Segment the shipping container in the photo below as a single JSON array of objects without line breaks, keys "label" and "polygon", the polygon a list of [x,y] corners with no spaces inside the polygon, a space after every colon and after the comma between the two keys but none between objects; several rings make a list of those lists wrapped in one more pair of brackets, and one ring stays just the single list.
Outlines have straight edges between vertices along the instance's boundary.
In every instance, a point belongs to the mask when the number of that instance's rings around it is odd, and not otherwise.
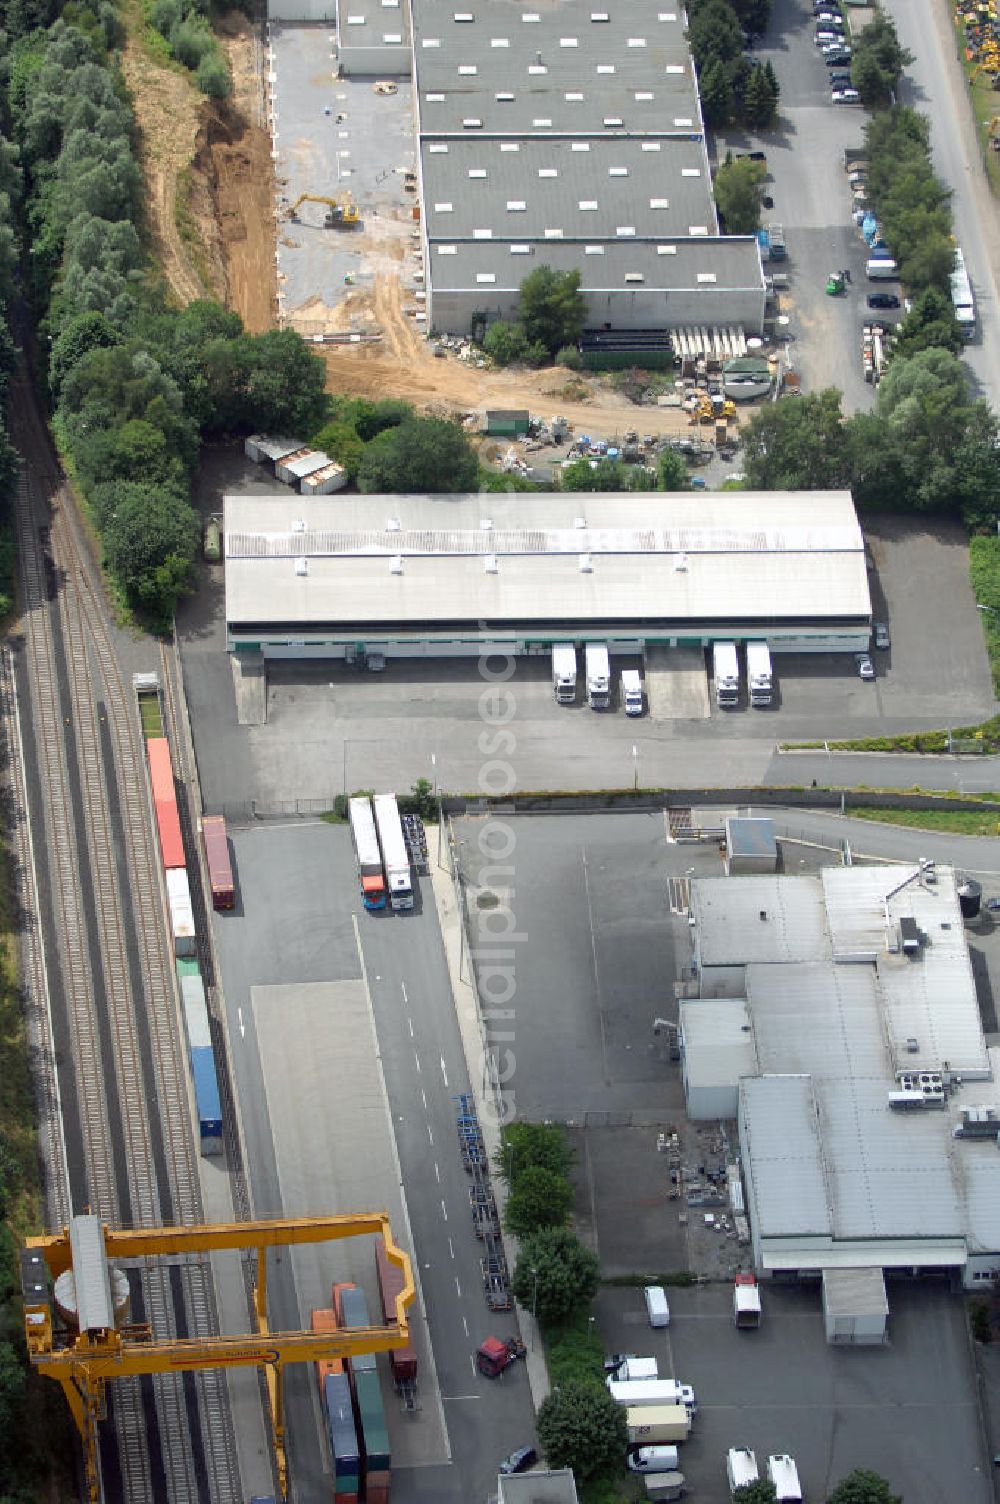
[{"label": "shipping container", "polygon": [[[375,1255],[383,1320],[387,1325],[397,1323],[396,1297],[403,1291],[404,1277],[402,1269],[390,1260],[386,1251],[383,1237],[380,1233],[375,1238]],[[417,1356],[412,1344],[390,1350],[389,1359],[393,1378],[396,1384],[413,1384],[417,1376]]]},{"label": "shipping container", "polygon": [[340,1491],[358,1493],[361,1468],[361,1453],[352,1405],[349,1381],[345,1373],[327,1376],[323,1384],[322,1397],[324,1416],[330,1448],[333,1476]]},{"label": "shipping container", "polygon": [[357,1411],[361,1432],[360,1438],[365,1461],[365,1475],[389,1471],[391,1467],[391,1457],[378,1374],[373,1370],[359,1372],[355,1371],[354,1378]]},{"label": "shipping container", "polygon": [[207,1004],[200,976],[196,978],[185,978],[181,981],[184,1015],[189,1049],[212,1045]]},{"label": "shipping container", "polygon": [[191,1064],[198,1115],[201,1153],[205,1155],[214,1155],[223,1153],[221,1104],[213,1049],[203,1046],[191,1049]]},{"label": "shipping container", "polygon": [[346,486],[348,477],[345,469],[333,460],[326,466],[303,478],[300,489],[303,495],[330,495]]},{"label": "shipping container", "polygon": [[[372,1326],[364,1293],[356,1285],[344,1283],[333,1286],[334,1306],[341,1325],[345,1328],[360,1328]],[[375,1370],[376,1362],[374,1353],[352,1355],[349,1361],[352,1373]]]},{"label": "shipping container", "polygon": [[183,868],[173,868],[166,872],[167,893],[175,955],[195,955],[196,939],[189,885],[186,872]]},{"label": "shipping container", "polygon": [[[340,1330],[335,1311],[331,1309],[315,1309],[311,1311],[310,1328],[313,1332],[335,1333]],[[318,1359],[314,1365],[322,1401],[324,1390],[324,1385],[327,1377],[344,1374],[344,1362],[340,1358]]]},{"label": "shipping container", "polygon": [[217,910],[233,909],[235,901],[234,884],[225,819],[218,815],[205,815],[202,820],[202,835],[209,875],[213,906]]},{"label": "shipping container", "polygon": [[146,743],[151,785],[164,869],[184,868],[186,863],[177,806],[172,766],[168,742],[163,737],[151,737]]}]

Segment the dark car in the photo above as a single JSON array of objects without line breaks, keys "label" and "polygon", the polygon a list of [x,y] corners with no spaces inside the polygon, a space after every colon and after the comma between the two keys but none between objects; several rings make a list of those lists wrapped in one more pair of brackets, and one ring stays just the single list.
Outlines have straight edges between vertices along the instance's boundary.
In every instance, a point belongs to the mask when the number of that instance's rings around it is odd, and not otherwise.
[{"label": "dark car", "polygon": [[526,1471],[532,1467],[537,1459],[536,1449],[530,1446],[525,1446],[514,1451],[510,1454],[500,1463],[499,1472],[503,1475],[517,1474]]},{"label": "dark car", "polygon": [[840,67],[851,62],[851,52],[845,48],[836,48],[838,49],[823,53],[823,60],[828,68],[836,67]]},{"label": "dark car", "polygon": [[889,293],[874,293],[867,296],[868,307],[875,309],[896,309],[900,307],[900,300],[897,295]]},{"label": "dark car", "polygon": [[851,73],[842,71],[834,71],[829,74],[829,81],[832,88],[836,88],[840,86],[847,87],[851,86]]}]

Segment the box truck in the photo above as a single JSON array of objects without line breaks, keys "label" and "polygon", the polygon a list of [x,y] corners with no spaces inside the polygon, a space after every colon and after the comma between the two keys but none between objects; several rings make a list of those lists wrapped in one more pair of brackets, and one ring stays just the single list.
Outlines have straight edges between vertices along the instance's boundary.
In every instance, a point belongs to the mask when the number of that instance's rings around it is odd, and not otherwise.
[{"label": "box truck", "polygon": [[759,1476],[755,1453],[749,1448],[730,1448],[727,1455],[727,1476],[731,1493],[735,1499],[737,1490],[759,1481]]},{"label": "box truck", "polygon": [[733,1296],[734,1322],[738,1329],[755,1329],[761,1325],[761,1304],[759,1290],[755,1276],[750,1273],[739,1273],[735,1278]]},{"label": "box truck", "polygon": [[651,1406],[650,1405],[626,1408],[626,1419],[628,1440],[630,1444],[644,1446],[665,1443],[680,1443],[687,1440],[691,1429],[691,1416],[684,1405]]},{"label": "box truck", "polygon": [[769,1455],[767,1466],[768,1478],[774,1487],[777,1504],[801,1504],[803,1496],[795,1462],[791,1455]]},{"label": "box truck", "polygon": [[621,681],[622,697],[626,716],[642,716],[644,708],[644,699],[641,673],[637,670],[622,670]]},{"label": "box truck", "polygon": [[748,642],[746,650],[748,679],[750,702],[752,706],[761,707],[769,706],[772,702],[773,689],[771,656],[767,644],[762,642]]},{"label": "box truck", "polygon": [[609,1378],[606,1383],[610,1393],[617,1403],[635,1408],[644,1406],[681,1405],[693,1412],[696,1408],[693,1386],[682,1384],[672,1379],[631,1379]]},{"label": "box truck", "polygon": [[576,699],[577,679],[577,658],[575,645],[570,644],[552,644],[552,677],[554,697],[558,704],[574,704]]},{"label": "box truck", "polygon": [[588,700],[591,710],[606,710],[610,704],[610,665],[608,649],[604,643],[587,643],[585,649],[586,680]]},{"label": "box truck", "polygon": [[713,674],[715,682],[717,704],[721,708],[732,708],[737,706],[739,701],[739,666],[735,642],[722,641],[713,644]]}]

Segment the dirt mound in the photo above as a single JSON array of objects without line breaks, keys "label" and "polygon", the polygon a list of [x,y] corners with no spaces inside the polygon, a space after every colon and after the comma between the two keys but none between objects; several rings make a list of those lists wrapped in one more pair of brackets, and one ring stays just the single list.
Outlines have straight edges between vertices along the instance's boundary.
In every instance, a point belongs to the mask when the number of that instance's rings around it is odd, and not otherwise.
[{"label": "dirt mound", "polygon": [[194,164],[194,175],[205,183],[212,207],[212,217],[225,279],[226,303],[240,314],[249,332],[260,332],[273,326],[275,306],[274,224],[270,140],[265,130],[247,120],[232,104],[205,105]]}]

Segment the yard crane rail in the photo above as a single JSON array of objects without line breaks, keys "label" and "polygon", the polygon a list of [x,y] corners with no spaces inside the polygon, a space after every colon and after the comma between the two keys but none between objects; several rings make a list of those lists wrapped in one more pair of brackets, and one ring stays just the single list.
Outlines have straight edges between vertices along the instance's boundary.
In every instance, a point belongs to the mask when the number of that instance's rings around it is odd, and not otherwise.
[{"label": "yard crane rail", "polygon": [[[26,1343],[33,1367],[61,1384],[84,1445],[88,1492],[92,1504],[101,1504],[97,1426],[106,1413],[105,1385],[109,1379],[219,1367],[264,1367],[267,1384],[272,1435],[282,1497],[287,1489],[283,1384],[285,1364],[349,1357],[406,1346],[409,1333],[407,1309],[416,1294],[410,1258],[394,1242],[387,1213],[375,1212],[311,1218],[294,1218],[115,1231],[92,1216],[78,1216],[61,1233],[27,1238],[21,1262]],[[254,1333],[159,1341],[148,1326],[115,1326],[109,1267],[116,1261],[247,1249],[257,1250],[257,1276],[253,1291]],[[389,1261],[400,1268],[404,1278],[392,1324],[326,1332],[301,1331],[271,1332],[267,1311],[267,1249],[332,1241],[369,1234],[381,1234]],[[53,1281],[68,1270],[74,1273],[81,1330],[68,1336],[56,1334],[46,1273]]]}]

